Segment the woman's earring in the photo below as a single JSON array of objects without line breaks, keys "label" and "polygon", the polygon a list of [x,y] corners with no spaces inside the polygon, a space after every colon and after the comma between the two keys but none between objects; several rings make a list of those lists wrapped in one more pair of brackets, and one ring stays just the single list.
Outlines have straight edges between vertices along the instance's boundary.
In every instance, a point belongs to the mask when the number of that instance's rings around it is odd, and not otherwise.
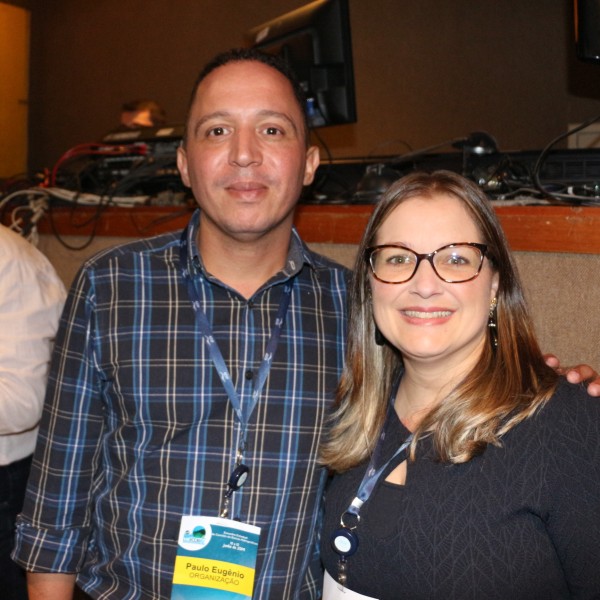
[{"label": "woman's earring", "polygon": [[488,320],[488,325],[490,332],[493,347],[497,348],[498,346],[497,323],[496,319],[497,313],[496,314],[497,306],[497,299],[495,296],[490,303],[489,317]]}]

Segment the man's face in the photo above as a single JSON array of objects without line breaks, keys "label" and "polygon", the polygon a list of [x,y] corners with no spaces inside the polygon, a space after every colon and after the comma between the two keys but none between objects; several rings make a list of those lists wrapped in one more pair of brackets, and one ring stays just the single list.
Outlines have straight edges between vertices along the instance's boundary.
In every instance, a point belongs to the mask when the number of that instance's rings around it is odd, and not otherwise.
[{"label": "man's face", "polygon": [[187,124],[187,142],[178,152],[178,165],[183,182],[192,189],[202,211],[203,227],[215,228],[222,234],[238,240],[253,241],[275,229],[291,227],[293,211],[303,186],[311,183],[319,161],[317,147],[306,148],[303,117],[289,81],[275,69],[256,61],[232,62],[212,71],[198,87]]}]

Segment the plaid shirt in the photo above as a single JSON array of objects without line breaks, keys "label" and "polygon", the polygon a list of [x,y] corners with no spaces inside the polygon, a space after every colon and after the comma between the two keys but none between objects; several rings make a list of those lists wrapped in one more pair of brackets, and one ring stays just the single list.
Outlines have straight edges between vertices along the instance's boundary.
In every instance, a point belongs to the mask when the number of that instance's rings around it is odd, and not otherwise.
[{"label": "plaid shirt", "polygon": [[247,399],[269,340],[285,282],[293,281],[290,304],[272,366],[248,428],[248,448],[244,458],[251,471],[245,486],[233,495],[231,516],[261,527],[254,599],[317,598],[320,585],[320,564],[315,540],[324,472],[316,462],[322,426],[342,367],[346,321],[346,269],[307,250],[294,231],[286,268],[247,300],[205,273],[196,245],[199,214],[197,210],[183,236],[172,233],[110,249],[87,261],[71,289],[56,343],[45,406],[25,507],[19,520],[14,558],[29,571],[78,573],[78,585],[98,599],[169,598],[181,515],[217,516],[235,458],[241,428],[198,329],[180,264],[181,239],[187,239],[190,257],[187,265],[239,396]]}]

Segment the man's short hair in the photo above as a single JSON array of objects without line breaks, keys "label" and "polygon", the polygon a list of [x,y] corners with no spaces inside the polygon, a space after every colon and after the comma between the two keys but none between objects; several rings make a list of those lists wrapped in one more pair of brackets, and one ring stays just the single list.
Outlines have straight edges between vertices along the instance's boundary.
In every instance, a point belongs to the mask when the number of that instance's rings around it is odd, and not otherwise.
[{"label": "man's short hair", "polygon": [[187,126],[191,109],[195,99],[198,88],[204,79],[211,73],[218,68],[231,63],[242,62],[258,62],[266,65],[280,72],[289,82],[301,113],[303,120],[303,127],[307,146],[309,137],[309,126],[306,111],[306,96],[296,76],[285,60],[279,56],[266,53],[254,48],[234,48],[217,55],[205,65],[199,74],[195,82],[188,107],[184,137],[184,143],[187,135]]}]

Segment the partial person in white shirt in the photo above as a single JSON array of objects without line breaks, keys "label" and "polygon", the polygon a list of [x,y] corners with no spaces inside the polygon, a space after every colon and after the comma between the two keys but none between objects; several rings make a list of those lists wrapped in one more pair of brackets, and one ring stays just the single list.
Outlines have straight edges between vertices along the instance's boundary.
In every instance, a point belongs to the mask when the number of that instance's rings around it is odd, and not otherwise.
[{"label": "partial person in white shirt", "polygon": [[64,286],[48,259],[28,241],[4,226],[0,224],[0,596],[7,600],[27,599],[25,576],[21,569],[9,558],[13,543],[15,518],[21,509],[45,393],[48,367],[52,346],[66,294]]}]

